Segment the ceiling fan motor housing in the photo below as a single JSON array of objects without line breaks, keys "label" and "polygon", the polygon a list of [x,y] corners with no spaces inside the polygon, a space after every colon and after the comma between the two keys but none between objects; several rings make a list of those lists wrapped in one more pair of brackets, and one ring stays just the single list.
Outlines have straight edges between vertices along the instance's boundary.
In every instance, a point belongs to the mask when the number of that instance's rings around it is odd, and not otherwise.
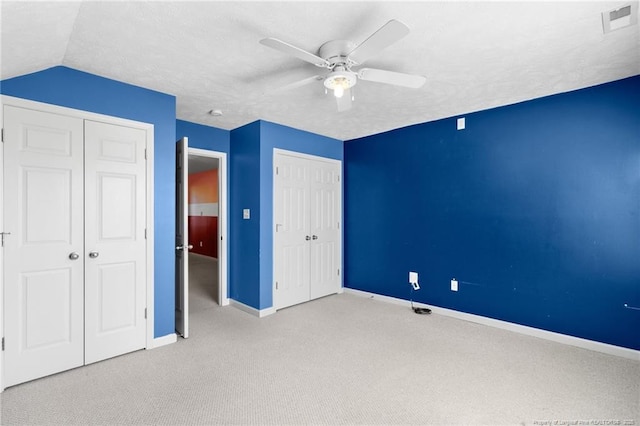
[{"label": "ceiling fan motor housing", "polygon": [[350,70],[351,63],[347,56],[356,46],[353,42],[346,40],[334,40],[324,43],[319,50],[319,56],[328,61],[331,71],[324,80],[324,86],[329,89],[333,90],[337,87],[342,87],[344,90],[352,87],[357,83],[357,74]]},{"label": "ceiling fan motor housing", "polygon": [[346,67],[350,67],[351,63],[349,63],[348,54],[351,53],[356,46],[353,42],[346,40],[335,40],[324,43],[319,49],[318,55],[329,62],[331,70],[337,65],[343,65]]}]

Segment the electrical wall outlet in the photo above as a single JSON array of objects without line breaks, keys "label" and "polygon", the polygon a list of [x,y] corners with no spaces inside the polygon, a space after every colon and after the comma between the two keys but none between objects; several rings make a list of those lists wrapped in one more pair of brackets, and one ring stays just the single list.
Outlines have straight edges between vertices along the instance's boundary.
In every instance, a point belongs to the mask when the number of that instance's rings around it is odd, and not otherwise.
[{"label": "electrical wall outlet", "polygon": [[416,272],[409,272],[409,282],[413,287],[414,290],[419,290],[420,288],[419,284],[418,283],[418,273]]},{"label": "electrical wall outlet", "polygon": [[451,281],[451,291],[458,291],[458,282],[454,277]]}]

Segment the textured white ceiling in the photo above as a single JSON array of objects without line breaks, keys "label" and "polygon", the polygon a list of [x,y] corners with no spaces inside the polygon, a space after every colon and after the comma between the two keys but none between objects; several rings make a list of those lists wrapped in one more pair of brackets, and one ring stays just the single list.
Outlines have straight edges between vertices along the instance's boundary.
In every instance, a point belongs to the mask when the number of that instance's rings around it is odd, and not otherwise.
[{"label": "textured white ceiling", "polygon": [[[505,1],[401,2],[389,1],[291,2],[151,1],[1,2],[1,79],[62,65],[177,96],[177,118],[230,130],[259,118],[343,140],[360,137],[413,124],[462,114],[598,84],[640,74],[640,35],[638,25],[603,34],[601,12],[627,5],[628,1],[595,1],[527,2]],[[338,114],[333,96],[325,94],[322,82],[279,93],[273,89],[318,73],[319,68],[259,44],[263,37],[275,37],[315,53],[326,40],[345,39],[360,43],[390,19],[399,19],[411,28],[410,34],[365,63],[369,67],[425,75],[427,82],[421,89],[409,89],[364,81],[356,85],[354,108]],[[222,109],[223,117],[212,117],[207,113],[212,109]]]}]

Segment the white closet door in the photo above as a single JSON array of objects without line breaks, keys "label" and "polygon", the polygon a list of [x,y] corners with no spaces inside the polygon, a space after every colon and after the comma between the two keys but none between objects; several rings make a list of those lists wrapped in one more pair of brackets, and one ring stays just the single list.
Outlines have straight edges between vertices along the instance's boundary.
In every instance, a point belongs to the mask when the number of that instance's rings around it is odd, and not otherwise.
[{"label": "white closet door", "polygon": [[83,120],[4,105],[5,140],[4,189],[4,231],[12,233],[5,237],[4,263],[5,385],[9,386],[82,365],[84,353],[83,330],[84,282],[83,259]]},{"label": "white closet door", "polygon": [[308,184],[309,170],[306,160],[291,156],[276,154],[274,161],[275,170],[274,183],[274,222],[275,226],[274,239],[274,282],[273,305],[277,309],[308,301],[310,296],[309,282],[309,259],[310,247],[309,218],[308,214],[309,206]]},{"label": "white closet door", "polygon": [[145,317],[146,295],[145,259],[146,255],[145,242],[146,165],[145,158],[146,134],[144,130],[86,120],[85,125],[85,266],[86,270],[85,297],[85,333],[86,347],[85,360],[87,364],[143,348],[145,347],[146,324]]},{"label": "white closet door", "polygon": [[320,297],[339,292],[341,287],[341,229],[340,225],[342,208],[341,196],[341,163],[337,161],[307,156],[298,156],[294,153],[276,152],[274,156],[274,293],[274,308],[279,309]]},{"label": "white closet door", "polygon": [[311,174],[310,185],[310,232],[312,236],[310,247],[310,298],[313,299],[336,293],[341,289],[341,231],[340,227],[341,217],[341,165],[335,162],[315,161],[309,161]]}]

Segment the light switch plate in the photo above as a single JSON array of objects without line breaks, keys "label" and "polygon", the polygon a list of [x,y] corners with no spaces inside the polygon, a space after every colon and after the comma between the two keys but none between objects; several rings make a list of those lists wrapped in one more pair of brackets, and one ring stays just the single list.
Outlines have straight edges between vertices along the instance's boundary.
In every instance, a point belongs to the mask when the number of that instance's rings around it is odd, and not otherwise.
[{"label": "light switch plate", "polygon": [[243,209],[243,219],[250,219],[250,209]]},{"label": "light switch plate", "polygon": [[458,282],[455,278],[451,280],[451,291],[458,291]]}]

